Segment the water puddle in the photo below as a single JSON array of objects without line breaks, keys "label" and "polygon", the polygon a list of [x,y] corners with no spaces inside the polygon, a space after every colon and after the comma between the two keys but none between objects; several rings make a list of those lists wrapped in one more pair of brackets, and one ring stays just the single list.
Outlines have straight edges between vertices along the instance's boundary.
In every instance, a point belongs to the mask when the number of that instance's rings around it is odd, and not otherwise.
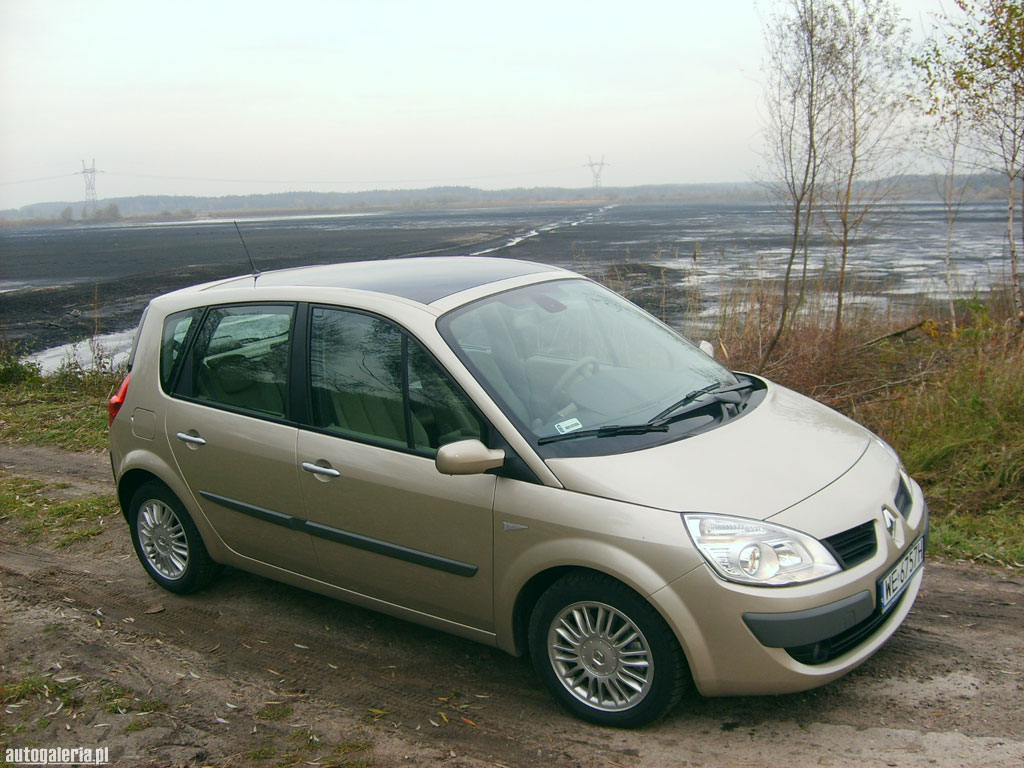
[{"label": "water puddle", "polygon": [[113,369],[123,366],[127,363],[134,337],[135,329],[115,333],[99,335],[90,339],[54,347],[27,356],[25,360],[39,364],[42,374],[52,374],[64,366],[80,367],[84,369],[93,369],[100,366],[106,369]]}]

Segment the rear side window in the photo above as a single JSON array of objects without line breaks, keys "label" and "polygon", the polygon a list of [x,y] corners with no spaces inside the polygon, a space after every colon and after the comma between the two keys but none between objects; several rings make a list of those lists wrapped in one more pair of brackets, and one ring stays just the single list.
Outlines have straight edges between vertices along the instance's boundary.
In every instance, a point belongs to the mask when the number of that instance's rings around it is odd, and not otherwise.
[{"label": "rear side window", "polygon": [[283,418],[287,399],[288,362],[295,307],[288,305],[249,305],[245,306],[214,307],[209,310],[196,336],[189,375],[190,395],[196,399],[230,407]]},{"label": "rear side window", "polygon": [[310,361],[314,426],[348,437],[429,454],[445,443],[470,438],[485,439],[484,425],[434,359],[414,340],[396,326],[386,320],[356,312],[314,307],[312,314]]},{"label": "rear side window", "polygon": [[165,319],[163,329],[160,354],[160,380],[162,388],[166,391],[170,391],[172,382],[180,361],[188,334],[194,322],[201,313],[201,309],[193,309],[171,314]]}]

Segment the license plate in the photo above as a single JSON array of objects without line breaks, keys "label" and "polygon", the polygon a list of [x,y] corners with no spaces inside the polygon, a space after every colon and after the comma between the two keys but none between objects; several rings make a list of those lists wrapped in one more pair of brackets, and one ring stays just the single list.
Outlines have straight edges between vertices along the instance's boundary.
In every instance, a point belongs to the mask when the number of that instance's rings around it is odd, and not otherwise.
[{"label": "license plate", "polygon": [[923,537],[916,540],[901,558],[879,582],[879,600],[882,613],[886,613],[894,604],[906,589],[912,578],[923,566],[924,560],[925,543]]}]

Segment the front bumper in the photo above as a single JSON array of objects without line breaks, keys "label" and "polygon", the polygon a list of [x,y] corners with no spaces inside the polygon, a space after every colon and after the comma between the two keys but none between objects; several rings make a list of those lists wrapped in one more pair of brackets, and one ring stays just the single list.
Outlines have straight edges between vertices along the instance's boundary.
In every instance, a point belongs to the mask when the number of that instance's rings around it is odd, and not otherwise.
[{"label": "front bumper", "polygon": [[[910,612],[923,582],[923,568],[913,575],[898,600],[883,614],[879,605],[879,582],[928,531],[928,510],[919,486],[911,481],[912,504],[898,520],[895,531],[887,528],[884,510],[892,508],[879,500],[874,525],[877,548],[872,556],[848,569],[817,581],[785,587],[756,587],[724,581],[705,565],[690,572],[650,596],[671,625],[684,648],[697,689],[706,696],[778,694],[806,690],[836,679],[865,661],[886,642]],[[792,509],[794,518],[811,519],[807,507],[834,509],[855,494],[863,500],[863,488],[871,486],[858,471],[848,478],[861,492],[857,494],[843,481]],[[790,524],[783,514],[773,519]]]},{"label": "front bumper", "polygon": [[874,600],[871,592],[865,590],[850,597],[825,605],[805,610],[781,613],[743,613],[743,620],[757,640],[764,646],[777,648],[790,648],[822,643],[855,627],[870,618],[874,612]]},{"label": "front bumper", "polygon": [[[686,615],[686,620],[675,628],[681,639],[694,681],[701,694],[708,696],[780,694],[800,691],[819,686],[842,676],[863,662],[879,649],[898,628],[910,611],[922,584],[923,570],[915,575],[899,603],[860,644],[832,660],[817,665],[798,661],[786,648],[768,646],[759,641],[742,618],[744,604],[764,607],[764,601],[723,598],[720,592],[720,581],[706,568],[700,568],[656,594],[663,608]],[[704,600],[682,600],[680,593],[694,594],[691,590],[705,594]],[[867,590],[855,589],[855,595]]]}]

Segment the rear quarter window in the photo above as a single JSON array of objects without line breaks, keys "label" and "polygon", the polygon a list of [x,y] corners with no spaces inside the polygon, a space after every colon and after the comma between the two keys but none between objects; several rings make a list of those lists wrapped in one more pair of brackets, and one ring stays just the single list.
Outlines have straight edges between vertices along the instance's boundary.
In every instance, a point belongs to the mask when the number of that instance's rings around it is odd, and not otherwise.
[{"label": "rear quarter window", "polygon": [[133,338],[132,344],[127,363],[127,368],[130,371],[134,365],[138,345],[145,322],[149,312],[150,306],[148,303],[143,312]]},{"label": "rear quarter window", "polygon": [[165,318],[160,349],[160,379],[162,388],[168,393],[171,389],[172,385],[189,332],[201,313],[202,309],[193,309],[172,314]]}]

